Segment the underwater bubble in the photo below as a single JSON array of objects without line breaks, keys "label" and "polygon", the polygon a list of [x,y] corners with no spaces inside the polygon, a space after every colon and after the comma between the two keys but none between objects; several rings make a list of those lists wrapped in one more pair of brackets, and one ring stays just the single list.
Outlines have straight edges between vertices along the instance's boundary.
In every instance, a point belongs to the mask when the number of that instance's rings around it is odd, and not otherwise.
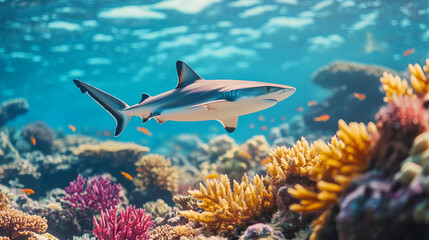
[{"label": "underwater bubble", "polygon": [[74,31],[79,30],[81,29],[80,25],[73,23],[62,21],[58,21],[56,22],[51,22],[48,24],[48,28],[57,29],[63,29],[69,31]]},{"label": "underwater bubble", "polygon": [[111,60],[107,58],[103,58],[99,57],[100,58],[91,58],[87,59],[87,64],[92,65],[107,65],[111,64]]}]

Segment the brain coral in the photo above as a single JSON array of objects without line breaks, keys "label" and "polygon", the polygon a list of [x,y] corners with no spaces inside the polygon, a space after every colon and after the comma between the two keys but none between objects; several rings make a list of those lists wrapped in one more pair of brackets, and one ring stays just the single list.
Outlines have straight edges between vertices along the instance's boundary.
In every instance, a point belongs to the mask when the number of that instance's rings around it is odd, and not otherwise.
[{"label": "brain coral", "polygon": [[140,189],[145,190],[152,192],[159,190],[165,190],[169,191],[173,193],[178,191],[178,184],[179,176],[176,167],[171,166],[170,160],[161,155],[155,154],[149,154],[140,158],[135,164],[138,172],[137,176],[134,181],[135,185],[139,187]]}]

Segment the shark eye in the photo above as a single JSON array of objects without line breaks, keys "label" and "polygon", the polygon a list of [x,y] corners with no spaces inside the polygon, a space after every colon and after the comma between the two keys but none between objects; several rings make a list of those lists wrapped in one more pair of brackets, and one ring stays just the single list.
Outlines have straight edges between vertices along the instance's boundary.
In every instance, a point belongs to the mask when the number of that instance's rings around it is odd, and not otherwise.
[{"label": "shark eye", "polygon": [[266,91],[269,92],[270,91],[270,87],[266,87]]}]

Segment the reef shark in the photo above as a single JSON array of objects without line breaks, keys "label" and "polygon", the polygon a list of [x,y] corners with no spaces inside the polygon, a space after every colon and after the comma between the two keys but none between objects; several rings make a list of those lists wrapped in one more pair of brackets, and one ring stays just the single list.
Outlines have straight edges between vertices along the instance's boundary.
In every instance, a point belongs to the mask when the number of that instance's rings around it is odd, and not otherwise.
[{"label": "reef shark", "polygon": [[263,110],[271,107],[290,96],[297,90],[293,87],[279,84],[238,80],[207,80],[203,79],[191,69],[188,65],[181,61],[177,61],[176,65],[178,77],[178,83],[175,89],[153,96],[143,93],[140,103],[130,106],[117,98],[103,91],[76,79],[73,80],[82,93],[88,92],[91,97],[114,117],[117,124],[115,132],[115,136],[119,136],[126,127],[129,121],[132,116],[140,116],[144,123],[153,118],[160,123],[168,121],[193,121],[218,120],[229,133],[233,132],[237,126],[239,116],[248,114]]}]

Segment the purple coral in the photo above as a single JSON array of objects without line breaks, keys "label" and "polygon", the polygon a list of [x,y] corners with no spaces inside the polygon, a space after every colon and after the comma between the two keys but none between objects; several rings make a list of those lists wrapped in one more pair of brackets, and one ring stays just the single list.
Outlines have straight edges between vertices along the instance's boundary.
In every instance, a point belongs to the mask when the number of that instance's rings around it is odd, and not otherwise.
[{"label": "purple coral", "polygon": [[145,210],[140,208],[136,210],[135,206],[131,205],[124,210],[123,208],[117,215],[118,210],[117,207],[112,208],[108,210],[102,210],[98,221],[95,216],[93,219],[94,224],[93,233],[98,239],[109,240],[149,240],[149,231],[150,227],[153,223],[151,215],[146,215]]},{"label": "purple coral", "polygon": [[67,195],[63,199],[67,201],[71,206],[81,208],[91,208],[97,210],[104,210],[112,208],[117,206],[120,202],[120,198],[119,193],[121,189],[121,184],[114,184],[112,185],[109,176],[105,179],[99,175],[99,176],[88,182],[89,179],[84,178],[79,174],[76,180],[72,181],[69,186],[65,188]]},{"label": "purple coral", "polygon": [[415,137],[421,133],[429,130],[429,116],[421,100],[419,99],[407,96],[401,96],[393,99],[387,106],[380,109],[376,116],[379,139],[376,148],[377,157],[372,161],[371,166],[378,169],[382,169],[391,174],[398,172],[400,163],[408,156],[408,152],[412,144]]}]

